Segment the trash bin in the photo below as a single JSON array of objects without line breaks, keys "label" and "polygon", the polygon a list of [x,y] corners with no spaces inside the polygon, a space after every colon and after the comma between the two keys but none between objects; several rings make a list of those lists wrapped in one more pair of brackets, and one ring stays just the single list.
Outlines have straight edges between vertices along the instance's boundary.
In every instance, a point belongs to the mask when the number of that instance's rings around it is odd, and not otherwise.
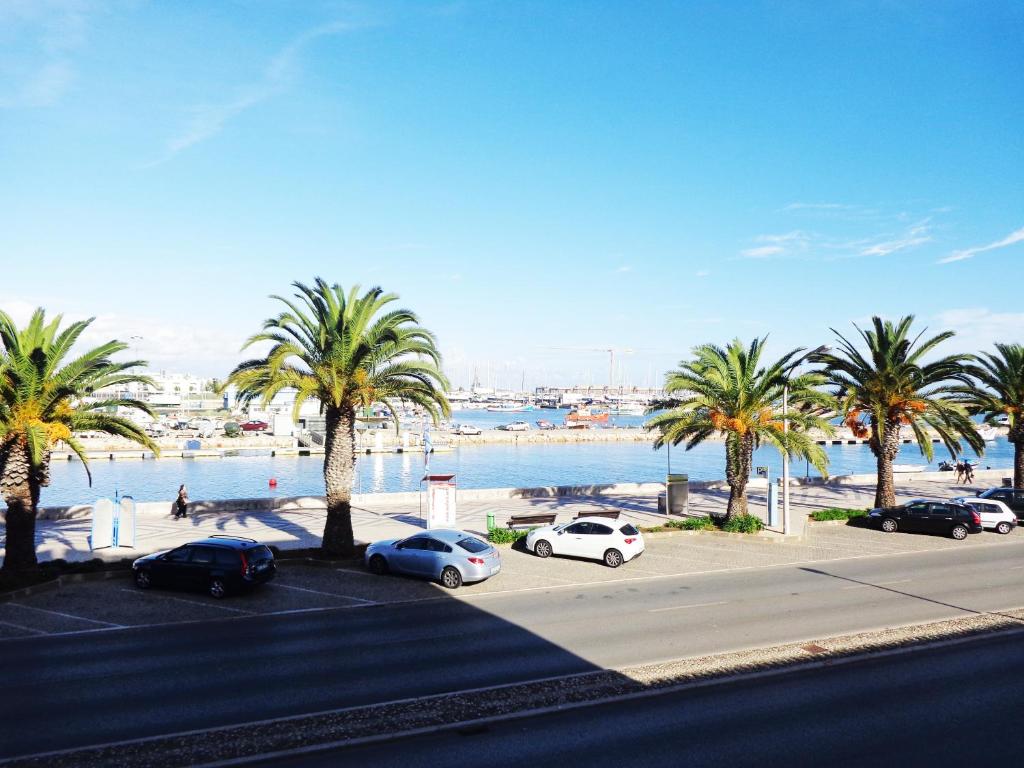
[{"label": "trash bin", "polygon": [[487,531],[490,532],[495,529],[495,515],[493,511],[488,511],[486,517]]},{"label": "trash bin", "polygon": [[688,514],[688,474],[670,474],[667,476],[666,491],[666,505],[668,514],[680,515],[684,515]]},{"label": "trash bin", "polygon": [[1008,488],[1013,486],[1013,478],[1009,477],[1002,477],[1002,486]]}]

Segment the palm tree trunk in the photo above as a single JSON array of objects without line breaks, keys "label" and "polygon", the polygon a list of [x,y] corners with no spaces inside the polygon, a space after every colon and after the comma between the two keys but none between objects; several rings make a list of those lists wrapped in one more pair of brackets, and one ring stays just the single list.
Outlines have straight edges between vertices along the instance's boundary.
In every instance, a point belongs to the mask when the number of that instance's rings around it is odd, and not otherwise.
[{"label": "palm tree trunk", "polygon": [[6,516],[6,550],[2,569],[5,574],[24,573],[35,569],[38,565],[35,546],[35,536],[36,518],[40,489],[41,472],[32,469],[27,450],[19,443],[5,445],[0,452],[0,490],[7,505]]},{"label": "palm tree trunk", "polygon": [[326,412],[326,429],[324,470],[327,504],[327,515],[321,548],[330,555],[351,555],[354,550],[354,538],[351,514],[351,491],[353,483],[355,451],[355,415],[352,408],[328,408]]},{"label": "palm tree trunk", "polygon": [[725,521],[737,515],[744,515],[748,514],[747,500],[745,492],[749,477],[752,460],[753,442],[753,436],[748,434],[740,436],[734,436],[730,435],[727,439],[727,481],[730,487],[730,494]]},{"label": "palm tree trunk", "polygon": [[900,424],[895,421],[887,421],[884,426],[884,436],[882,440],[877,439],[878,432],[877,425],[872,421],[872,437],[869,444],[876,457],[877,475],[875,507],[880,508],[892,507],[896,505],[893,468],[893,463],[899,451],[900,441]]},{"label": "palm tree trunk", "polygon": [[1011,440],[1014,445],[1014,488],[1019,489],[1024,489],[1024,435],[1019,435],[1016,440]]}]

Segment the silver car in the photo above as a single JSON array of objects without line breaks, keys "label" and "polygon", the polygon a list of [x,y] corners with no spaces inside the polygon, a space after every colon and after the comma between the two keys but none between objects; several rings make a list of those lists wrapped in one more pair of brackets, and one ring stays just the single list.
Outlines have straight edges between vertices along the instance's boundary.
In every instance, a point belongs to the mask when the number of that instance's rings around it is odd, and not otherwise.
[{"label": "silver car", "polygon": [[430,530],[406,538],[381,541],[368,546],[365,555],[365,564],[371,572],[381,575],[391,572],[427,577],[439,581],[445,588],[454,589],[466,583],[483,581],[501,570],[501,560],[498,551],[490,544],[471,534],[456,530]]}]

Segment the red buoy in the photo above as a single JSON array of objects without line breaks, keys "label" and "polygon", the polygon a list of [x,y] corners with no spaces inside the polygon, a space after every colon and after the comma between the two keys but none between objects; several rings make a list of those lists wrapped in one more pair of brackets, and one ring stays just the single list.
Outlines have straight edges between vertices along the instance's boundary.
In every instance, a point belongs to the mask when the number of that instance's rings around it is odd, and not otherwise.
[{"label": "red buoy", "polygon": [[278,483],[276,479],[274,478],[270,478],[269,482],[269,486],[272,487],[276,487]]}]

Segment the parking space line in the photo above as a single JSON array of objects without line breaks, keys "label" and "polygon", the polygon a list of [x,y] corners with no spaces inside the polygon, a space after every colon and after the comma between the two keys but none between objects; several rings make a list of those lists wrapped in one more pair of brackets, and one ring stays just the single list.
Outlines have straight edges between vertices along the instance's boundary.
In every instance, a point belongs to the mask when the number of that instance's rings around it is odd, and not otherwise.
[{"label": "parking space line", "polygon": [[719,601],[717,602],[712,602],[666,607],[654,609],[650,609],[648,612],[654,613],[695,608],[715,606],[728,604],[728,601]]},{"label": "parking space line", "polygon": [[0,621],[0,625],[1,625],[29,632],[44,635],[49,633],[42,630],[37,629],[28,627],[11,622],[4,621]]},{"label": "parking space line", "polygon": [[40,608],[19,603],[10,602],[8,605],[27,609],[57,616],[64,618],[102,625],[108,627],[123,628],[126,626],[118,623],[97,620],[47,609]]},{"label": "parking space line", "polygon": [[[160,595],[152,595],[153,599],[160,600],[164,599],[212,608],[252,616],[258,615],[257,612],[216,604],[208,603],[197,600],[162,594]],[[120,591],[143,597],[138,589],[121,588]]]},{"label": "parking space line", "polygon": [[354,597],[349,595],[329,592],[290,585],[282,584],[272,584],[273,588],[279,588],[320,595],[341,598],[363,604],[372,605],[377,604],[377,601]]}]

